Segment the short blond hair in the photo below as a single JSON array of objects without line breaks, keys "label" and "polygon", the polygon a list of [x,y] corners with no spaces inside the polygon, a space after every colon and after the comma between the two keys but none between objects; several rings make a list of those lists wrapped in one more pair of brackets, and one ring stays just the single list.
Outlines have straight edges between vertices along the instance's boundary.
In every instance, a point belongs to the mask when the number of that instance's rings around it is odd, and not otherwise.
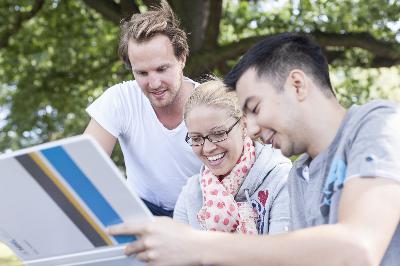
[{"label": "short blond hair", "polygon": [[184,119],[186,120],[187,116],[191,110],[195,107],[202,105],[213,106],[221,108],[226,109],[230,116],[237,119],[241,118],[243,114],[239,104],[238,98],[235,92],[230,90],[221,80],[214,78],[212,80],[208,81],[200,85],[195,89],[190,97],[187,102],[184,109]]},{"label": "short blond hair", "polygon": [[154,7],[150,10],[141,14],[134,14],[129,21],[122,22],[120,27],[121,31],[118,52],[121,59],[130,67],[131,67],[128,55],[128,44],[131,39],[138,42],[148,41],[157,34],[161,34],[168,37],[174,49],[175,56],[179,58],[188,56],[189,50],[186,33],[179,27],[180,23],[166,0],[162,0],[159,7]]}]

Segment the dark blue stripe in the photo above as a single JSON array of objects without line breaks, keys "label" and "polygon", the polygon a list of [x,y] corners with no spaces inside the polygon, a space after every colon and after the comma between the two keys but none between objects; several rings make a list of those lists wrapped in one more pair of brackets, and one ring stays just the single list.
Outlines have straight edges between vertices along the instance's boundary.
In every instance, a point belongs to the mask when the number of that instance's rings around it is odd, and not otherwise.
[{"label": "dark blue stripe", "polygon": [[41,187],[53,200],[59,207],[70,219],[75,225],[79,229],[93,245],[94,247],[98,247],[107,246],[107,243],[102,237],[85,218],[82,214],[71,202],[67,197],[53,181],[50,176],[48,176],[38,164],[33,160],[31,156],[26,154],[14,157],[21,165]]},{"label": "dark blue stripe", "polygon": [[[79,168],[72,159],[62,147],[56,147],[42,150],[41,152],[46,158],[61,175],[64,179],[74,190],[92,211],[102,223],[105,227],[117,224],[124,222],[123,221],[84,173]],[[131,236],[118,236],[114,239],[119,243],[126,243],[135,240],[135,238]]]}]

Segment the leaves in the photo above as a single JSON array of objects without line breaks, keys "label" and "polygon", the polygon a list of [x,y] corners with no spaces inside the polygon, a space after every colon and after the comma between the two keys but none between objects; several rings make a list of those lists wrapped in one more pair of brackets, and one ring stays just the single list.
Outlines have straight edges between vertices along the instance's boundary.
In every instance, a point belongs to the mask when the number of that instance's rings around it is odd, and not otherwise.
[{"label": "leaves", "polygon": [[[6,122],[3,131],[14,132],[10,134],[0,134],[0,149],[24,146],[66,136],[81,133],[89,118],[84,112],[85,106],[102,92],[104,88],[125,78],[127,73],[123,71],[118,71],[121,65],[118,61],[116,54],[118,30],[114,25],[102,19],[100,15],[89,9],[83,3],[76,1],[54,1],[46,3],[38,15],[26,23],[20,31],[10,39],[10,45],[5,49],[0,50],[1,70],[0,82],[3,88],[2,108],[10,109],[5,118]],[[24,8],[29,9],[28,5]]]}]

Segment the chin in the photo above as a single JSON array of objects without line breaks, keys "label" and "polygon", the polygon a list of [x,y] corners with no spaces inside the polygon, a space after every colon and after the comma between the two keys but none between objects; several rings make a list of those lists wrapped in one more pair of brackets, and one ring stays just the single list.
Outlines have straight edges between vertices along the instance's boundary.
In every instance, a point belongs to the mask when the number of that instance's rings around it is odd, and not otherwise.
[{"label": "chin", "polygon": [[217,176],[222,176],[226,175],[230,173],[230,170],[228,170],[221,168],[215,169],[209,168],[214,175]]},{"label": "chin", "polygon": [[162,108],[168,106],[170,104],[169,101],[165,100],[161,101],[156,100],[152,100],[151,103],[151,105],[157,108]]},{"label": "chin", "polygon": [[290,152],[281,148],[277,148],[279,149],[280,149],[280,150],[283,156],[284,155],[286,157],[290,157],[294,155],[293,152]]}]

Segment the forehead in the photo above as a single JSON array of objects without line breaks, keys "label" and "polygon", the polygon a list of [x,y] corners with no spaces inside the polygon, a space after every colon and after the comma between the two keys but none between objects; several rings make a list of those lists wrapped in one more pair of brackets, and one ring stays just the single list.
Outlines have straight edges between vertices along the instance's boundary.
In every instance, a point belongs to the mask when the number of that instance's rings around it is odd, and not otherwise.
[{"label": "forehead", "polygon": [[260,79],[257,75],[257,71],[253,68],[249,68],[251,69],[246,70],[238,80],[236,86],[236,91],[239,99],[239,103],[243,110],[244,106],[245,108],[244,104],[250,99],[255,97],[259,97],[261,95],[259,95],[261,90],[259,89],[260,85]]},{"label": "forehead", "polygon": [[128,45],[128,56],[132,66],[138,68],[151,66],[156,67],[160,65],[171,63],[177,61],[172,44],[168,37],[163,35],[159,34],[146,41],[138,42],[132,39],[129,40]]},{"label": "forehead", "polygon": [[239,99],[239,103],[242,109],[246,108],[245,104],[252,100],[256,99],[260,99],[267,100],[275,91],[274,87],[273,87],[271,82],[268,78],[264,77],[259,77],[256,70],[254,68],[250,68],[244,72],[237,82],[236,87],[236,91]]},{"label": "forehead", "polygon": [[229,111],[225,108],[220,107],[211,105],[200,105],[192,108],[186,117],[186,125],[189,132],[206,133],[214,129],[224,128],[231,119],[230,118]]}]

